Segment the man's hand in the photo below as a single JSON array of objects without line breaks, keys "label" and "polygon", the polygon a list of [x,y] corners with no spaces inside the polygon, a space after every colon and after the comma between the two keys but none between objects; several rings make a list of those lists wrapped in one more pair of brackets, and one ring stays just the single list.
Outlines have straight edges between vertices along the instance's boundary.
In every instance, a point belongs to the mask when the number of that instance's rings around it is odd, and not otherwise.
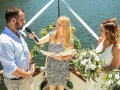
[{"label": "man's hand", "polygon": [[30,70],[33,74],[35,70],[35,63],[31,63],[30,66]]}]

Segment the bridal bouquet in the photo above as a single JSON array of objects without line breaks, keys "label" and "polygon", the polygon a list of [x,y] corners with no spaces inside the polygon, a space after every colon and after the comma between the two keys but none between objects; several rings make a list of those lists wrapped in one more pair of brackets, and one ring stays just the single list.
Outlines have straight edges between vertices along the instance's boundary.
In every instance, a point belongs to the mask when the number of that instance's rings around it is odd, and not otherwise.
[{"label": "bridal bouquet", "polygon": [[107,90],[120,90],[120,70],[114,70],[109,72],[105,75],[104,80],[104,82],[102,86],[102,88],[105,88]]},{"label": "bridal bouquet", "polygon": [[104,63],[102,59],[100,58],[99,57],[97,54],[93,48],[93,50],[87,49],[85,50],[84,50],[77,52],[76,57],[78,58],[76,62],[74,63],[75,67],[79,70],[79,72],[89,80],[92,79],[94,81],[96,81],[96,78],[99,77],[102,67],[103,62]]}]

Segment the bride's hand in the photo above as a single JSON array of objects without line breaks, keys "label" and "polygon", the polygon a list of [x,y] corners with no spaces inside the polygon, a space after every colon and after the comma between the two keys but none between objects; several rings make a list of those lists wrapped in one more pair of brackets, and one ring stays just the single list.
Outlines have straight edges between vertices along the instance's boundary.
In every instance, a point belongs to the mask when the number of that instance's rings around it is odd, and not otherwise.
[{"label": "bride's hand", "polygon": [[106,69],[102,68],[104,69],[101,69],[101,73],[104,74],[106,73]]},{"label": "bride's hand", "polygon": [[111,71],[112,69],[112,67],[110,66],[106,66],[108,67],[103,67],[105,68],[101,69],[101,71],[103,74],[107,72],[107,71]]}]

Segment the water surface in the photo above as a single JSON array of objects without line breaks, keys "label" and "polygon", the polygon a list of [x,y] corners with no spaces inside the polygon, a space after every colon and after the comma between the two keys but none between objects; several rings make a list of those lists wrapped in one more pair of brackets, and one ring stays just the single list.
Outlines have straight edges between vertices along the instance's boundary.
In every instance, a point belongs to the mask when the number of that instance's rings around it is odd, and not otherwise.
[{"label": "water surface", "polygon": [[[120,12],[119,14],[120,6],[120,1],[118,0],[65,0],[70,6],[93,30],[98,36],[99,34],[99,26],[102,20],[109,19],[115,17],[116,17],[119,24],[120,24]],[[27,22],[41,9],[51,0],[0,0],[0,34],[2,31],[6,23],[4,18],[4,14],[6,9],[11,6],[16,6],[20,7],[24,9],[25,13],[26,22]],[[69,17],[71,21],[72,27],[73,25],[76,29],[76,31],[75,36],[81,41],[82,47],[83,48],[91,48],[92,44],[95,47],[97,43],[97,41],[86,29],[75,17],[66,7],[66,5],[60,0],[61,15],[64,15]],[[57,11],[57,1],[59,0],[54,0],[54,1],[36,20],[29,26],[38,36],[40,38],[39,34],[39,30],[53,22],[56,22],[57,16],[58,18]],[[34,58],[35,61],[37,65],[42,66],[44,66],[45,58],[46,57],[40,54],[38,56]],[[25,38],[25,39],[28,44],[29,48],[31,49],[35,44],[33,40],[29,39],[29,37]],[[0,84],[0,90],[6,90],[6,88],[4,86],[4,84]],[[0,69],[2,69],[2,67],[0,64]]]}]

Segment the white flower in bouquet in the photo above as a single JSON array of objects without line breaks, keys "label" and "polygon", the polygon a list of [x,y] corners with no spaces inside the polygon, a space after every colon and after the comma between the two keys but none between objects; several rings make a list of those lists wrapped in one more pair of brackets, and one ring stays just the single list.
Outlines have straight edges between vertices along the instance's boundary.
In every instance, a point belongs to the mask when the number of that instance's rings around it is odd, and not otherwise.
[{"label": "white flower in bouquet", "polygon": [[110,80],[106,82],[105,85],[109,87],[112,83],[112,81]]},{"label": "white flower in bouquet", "polygon": [[97,56],[95,56],[95,60],[98,61],[101,59]]},{"label": "white flower in bouquet", "polygon": [[90,59],[84,59],[85,63],[89,63]]},{"label": "white flower in bouquet", "polygon": [[81,56],[80,55],[79,60],[82,60],[84,58]]},{"label": "white flower in bouquet", "polygon": [[118,74],[115,74],[115,79],[119,80],[119,76],[120,77]]},{"label": "white flower in bouquet", "polygon": [[120,90],[120,71],[118,70],[112,70],[114,71],[110,71],[105,75],[103,85],[102,83],[102,88],[106,89],[107,90]]},{"label": "white flower in bouquet", "polygon": [[82,57],[86,56],[86,52],[82,52],[81,55]]},{"label": "white flower in bouquet", "polygon": [[96,66],[97,65],[91,64],[89,67],[90,69],[95,70]]},{"label": "white flower in bouquet", "polygon": [[85,65],[85,61],[81,61],[81,64],[84,65]]},{"label": "white flower in bouquet", "polygon": [[90,50],[90,55],[95,57],[96,56],[97,56],[95,52],[91,51]]},{"label": "white flower in bouquet", "polygon": [[91,65],[93,63],[90,61],[89,60],[88,65]]},{"label": "white flower in bouquet", "polygon": [[117,84],[120,86],[120,80],[116,82],[118,83]]},{"label": "white flower in bouquet", "polygon": [[112,74],[109,74],[109,78],[112,78]]}]

